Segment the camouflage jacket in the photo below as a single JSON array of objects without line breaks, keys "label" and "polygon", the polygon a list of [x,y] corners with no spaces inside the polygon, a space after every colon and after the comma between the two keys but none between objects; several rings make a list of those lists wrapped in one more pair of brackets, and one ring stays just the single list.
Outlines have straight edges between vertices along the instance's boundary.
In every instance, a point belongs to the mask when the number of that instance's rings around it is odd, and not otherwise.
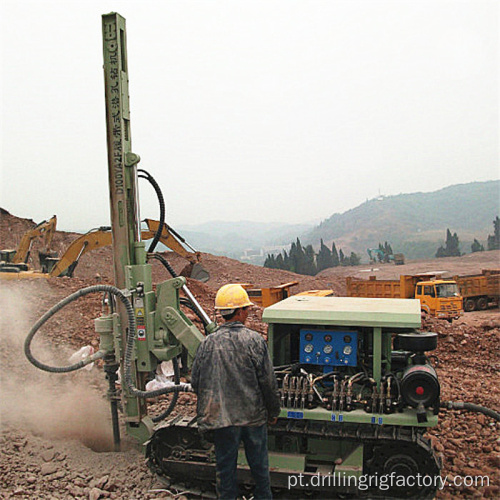
[{"label": "camouflage jacket", "polygon": [[210,335],[206,337],[198,349],[192,368],[191,384],[197,395],[197,403],[198,423],[200,430],[209,430],[232,426],[259,426],[266,423],[267,419],[278,416],[280,409],[280,402],[277,383],[265,340],[256,332],[247,328],[240,322],[231,322],[223,325]]}]

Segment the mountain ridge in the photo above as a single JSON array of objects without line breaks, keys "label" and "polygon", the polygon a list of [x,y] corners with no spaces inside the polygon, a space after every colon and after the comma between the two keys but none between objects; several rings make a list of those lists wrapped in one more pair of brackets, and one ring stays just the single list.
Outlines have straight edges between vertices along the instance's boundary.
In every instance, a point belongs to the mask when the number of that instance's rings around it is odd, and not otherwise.
[{"label": "mountain ridge", "polygon": [[322,238],[327,245],[334,241],[352,251],[365,253],[366,249],[388,241],[395,252],[403,252],[411,258],[426,258],[434,256],[437,247],[445,241],[446,229],[457,233],[462,244],[460,249],[464,253],[470,253],[470,243],[476,238],[484,243],[488,234],[493,234],[493,221],[500,212],[500,180],[453,185],[436,191],[404,194],[375,198],[341,214],[335,214],[321,222],[318,226],[301,237],[303,244],[316,244]]},{"label": "mountain ridge", "polygon": [[[303,245],[312,244],[317,250],[321,239],[329,246],[334,242],[346,252],[354,251],[366,260],[366,249],[388,241],[395,252],[402,252],[409,258],[433,258],[437,248],[444,243],[447,228],[459,235],[462,253],[470,253],[470,245],[475,237],[484,244],[488,235],[493,233],[493,221],[500,212],[500,180],[452,185],[432,192],[419,192],[377,197],[342,213],[336,213],[316,225],[268,223],[215,221],[197,225],[186,225],[179,228],[184,237],[199,250],[262,263],[266,253],[278,253],[298,237]],[[200,228],[208,228],[209,232],[192,231]],[[253,249],[253,256],[247,256],[248,249]]]}]

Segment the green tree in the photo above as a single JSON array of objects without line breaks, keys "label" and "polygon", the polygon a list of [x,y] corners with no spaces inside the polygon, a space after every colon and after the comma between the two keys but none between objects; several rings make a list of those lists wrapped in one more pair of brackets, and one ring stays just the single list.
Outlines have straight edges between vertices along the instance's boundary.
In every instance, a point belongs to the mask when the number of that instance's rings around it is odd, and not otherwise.
[{"label": "green tree", "polygon": [[384,247],[379,241],[378,250],[376,257],[380,263],[385,262],[385,254]]},{"label": "green tree", "polygon": [[340,265],[340,258],[338,252],[336,248],[335,242],[333,242],[332,245],[332,252],[331,250],[332,258],[332,267],[336,267]]},{"label": "green tree", "polygon": [[384,260],[386,263],[390,261],[391,257],[393,257],[393,251],[391,245],[386,241],[384,245]]},{"label": "green tree", "polygon": [[340,265],[345,266],[354,266],[360,264],[360,258],[356,253],[351,252],[348,258],[341,249],[337,252],[335,243],[332,243],[332,250],[331,252],[321,239],[321,246],[317,255],[311,244],[304,248],[301,243],[298,237],[295,242],[292,242],[289,252],[285,250],[276,256],[273,254],[268,254],[264,263],[264,267],[287,270],[300,274],[310,275],[314,275],[323,269]]},{"label": "green tree", "polygon": [[284,262],[282,254],[278,254],[275,260],[275,268],[283,270],[287,270],[286,269],[284,265]]},{"label": "green tree", "polygon": [[289,270],[293,272],[298,272],[297,269],[297,247],[295,242],[292,242],[291,247],[289,253]]},{"label": "green tree", "polygon": [[290,270],[290,260],[287,252],[285,251],[287,250],[283,250],[283,269],[286,270]]},{"label": "green tree", "polygon": [[328,247],[324,244],[323,239],[321,239],[320,249],[317,255],[316,263],[318,272],[324,269],[333,267],[332,253]]},{"label": "green tree", "polygon": [[341,267],[346,265],[346,259],[344,254],[342,250],[343,249],[339,249],[339,259]]},{"label": "green tree", "polygon": [[484,250],[484,246],[476,239],[474,239],[474,241],[471,245],[471,249],[472,253],[485,251]]},{"label": "green tree", "polygon": [[306,256],[304,250],[302,246],[299,238],[297,238],[296,245],[296,268],[295,272],[299,274],[307,274],[306,271],[307,271]]},{"label": "green tree", "polygon": [[447,229],[447,235],[446,240],[445,247],[441,246],[437,249],[436,256],[438,258],[442,257],[459,256],[461,255],[459,247],[459,239],[457,233],[451,234],[451,230]]},{"label": "green tree", "polygon": [[351,253],[349,259],[349,265],[351,266],[355,266],[360,264],[360,258],[356,253],[352,252]]},{"label": "green tree", "polygon": [[264,267],[269,268],[276,268],[276,264],[274,254],[268,254],[266,258],[264,263]]},{"label": "green tree", "polygon": [[304,270],[304,274],[314,276],[317,272],[316,259],[316,255],[312,246],[313,245],[309,245],[305,248],[304,257],[305,255]]},{"label": "green tree", "polygon": [[448,256],[446,254],[445,248],[442,246],[440,246],[437,251],[435,255],[436,258],[440,258]]},{"label": "green tree", "polygon": [[379,262],[383,262],[387,263],[390,262],[391,258],[393,255],[393,251],[391,246],[386,240],[383,246],[379,241],[379,243],[378,247],[379,251],[377,255]]},{"label": "green tree", "polygon": [[493,235],[489,235],[487,239],[487,246],[488,250],[496,250],[500,249],[500,219],[498,215],[493,222],[494,226],[494,233]]}]

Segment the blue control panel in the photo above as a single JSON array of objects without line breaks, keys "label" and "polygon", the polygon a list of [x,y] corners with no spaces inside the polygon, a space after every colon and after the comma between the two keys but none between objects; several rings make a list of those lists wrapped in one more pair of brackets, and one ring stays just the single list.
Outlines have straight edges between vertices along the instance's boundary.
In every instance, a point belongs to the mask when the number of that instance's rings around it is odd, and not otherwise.
[{"label": "blue control panel", "polygon": [[320,330],[306,329],[301,329],[300,334],[300,363],[313,364],[323,366],[357,366],[357,332],[353,331]]}]

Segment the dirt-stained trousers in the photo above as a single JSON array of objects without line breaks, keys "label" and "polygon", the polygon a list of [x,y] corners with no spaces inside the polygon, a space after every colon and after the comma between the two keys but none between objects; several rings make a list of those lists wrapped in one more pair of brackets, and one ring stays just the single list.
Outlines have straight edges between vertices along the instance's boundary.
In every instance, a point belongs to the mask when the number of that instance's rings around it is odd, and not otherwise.
[{"label": "dirt-stained trousers", "polygon": [[239,443],[243,441],[246,456],[255,484],[254,496],[255,500],[268,500],[272,499],[270,484],[267,438],[267,425],[257,426],[258,427],[240,426],[231,426],[214,430],[214,438],[216,457],[217,494],[219,499],[226,500],[235,500],[238,494],[237,475],[237,463]]}]

